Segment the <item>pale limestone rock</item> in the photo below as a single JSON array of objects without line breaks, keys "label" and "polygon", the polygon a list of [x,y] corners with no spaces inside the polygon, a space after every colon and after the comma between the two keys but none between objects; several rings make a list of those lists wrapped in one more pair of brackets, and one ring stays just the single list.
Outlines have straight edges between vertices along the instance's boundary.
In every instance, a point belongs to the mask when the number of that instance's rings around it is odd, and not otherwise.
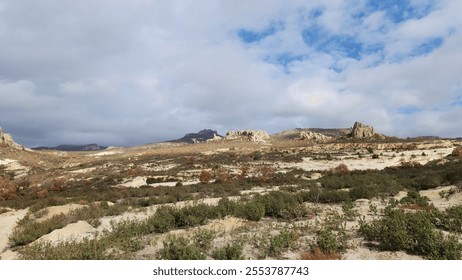
[{"label": "pale limestone rock", "polygon": [[265,131],[261,130],[242,130],[238,131],[228,131],[226,135],[225,139],[229,140],[240,139],[258,143],[266,143],[266,141],[270,139],[270,138],[269,134]]},{"label": "pale limestone rock", "polygon": [[303,131],[301,132],[300,133],[300,139],[303,140],[309,140],[319,142],[325,142],[333,139],[332,138],[323,134],[310,131]]},{"label": "pale limestone rock", "polygon": [[376,135],[372,126],[365,125],[359,122],[355,122],[353,128],[352,127],[351,137],[356,139],[360,139],[371,138],[375,137]]}]

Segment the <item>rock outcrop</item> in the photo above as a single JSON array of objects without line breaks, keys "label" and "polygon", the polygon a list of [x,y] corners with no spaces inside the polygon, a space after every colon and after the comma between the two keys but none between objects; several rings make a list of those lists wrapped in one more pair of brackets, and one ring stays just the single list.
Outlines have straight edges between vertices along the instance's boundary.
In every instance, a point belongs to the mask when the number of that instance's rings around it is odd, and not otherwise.
[{"label": "rock outcrop", "polygon": [[324,142],[334,139],[331,137],[327,136],[323,134],[310,131],[304,131],[300,132],[300,139],[302,140],[306,140],[318,142]]},{"label": "rock outcrop", "polygon": [[11,148],[24,150],[24,146],[20,145],[15,142],[10,134],[4,133],[3,132],[1,128],[0,129],[0,145],[6,146]]},{"label": "rock outcrop", "polygon": [[230,140],[238,139],[245,140],[258,143],[266,143],[270,138],[269,134],[265,131],[261,130],[241,130],[239,131],[228,131],[226,135],[225,139]]},{"label": "rock outcrop", "polygon": [[172,142],[176,142],[195,143],[199,143],[208,141],[212,141],[222,139],[224,138],[218,134],[217,131],[209,129],[205,129],[195,133],[189,133],[187,134],[183,137]]},{"label": "rock outcrop", "polygon": [[359,122],[355,122],[351,132],[351,137],[355,139],[361,139],[374,138],[376,135],[372,126],[365,125]]}]

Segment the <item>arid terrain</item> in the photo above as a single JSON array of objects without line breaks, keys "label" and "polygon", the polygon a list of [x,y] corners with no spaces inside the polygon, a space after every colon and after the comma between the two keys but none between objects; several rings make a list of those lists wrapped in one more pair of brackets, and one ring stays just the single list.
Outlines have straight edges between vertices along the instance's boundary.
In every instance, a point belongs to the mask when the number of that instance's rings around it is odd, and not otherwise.
[{"label": "arid terrain", "polygon": [[100,151],[70,152],[49,150],[35,151],[6,142],[0,144],[0,259],[380,259],[462,259],[462,144],[461,140],[432,138],[398,139],[377,134],[368,126],[357,124],[351,129],[296,129],[269,136],[263,131],[230,132],[225,138],[215,135],[209,139],[166,142],[126,148],[111,147]]}]

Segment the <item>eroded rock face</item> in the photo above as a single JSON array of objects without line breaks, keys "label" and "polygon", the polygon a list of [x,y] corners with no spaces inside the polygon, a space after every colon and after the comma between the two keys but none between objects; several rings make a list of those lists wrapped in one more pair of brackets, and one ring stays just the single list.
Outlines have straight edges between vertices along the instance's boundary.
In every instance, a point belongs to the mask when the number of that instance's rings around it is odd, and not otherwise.
[{"label": "eroded rock face", "polygon": [[310,131],[303,131],[301,132],[300,133],[300,139],[303,140],[307,140],[319,142],[325,142],[333,139],[332,138],[323,134]]},{"label": "eroded rock face", "polygon": [[376,132],[375,134],[374,129],[372,126],[365,125],[359,122],[355,122],[351,133],[351,137],[355,139],[359,139],[372,138],[376,136]]},{"label": "eroded rock face", "polygon": [[18,149],[24,149],[24,147],[23,146],[16,143],[13,139],[11,135],[6,133],[3,133],[2,129],[0,127],[0,145],[2,145],[13,148]]},{"label": "eroded rock face", "polygon": [[238,131],[228,131],[225,138],[226,139],[230,140],[237,139],[247,140],[252,142],[261,143],[265,143],[268,139],[269,141],[270,137],[269,135],[266,131],[260,130],[242,130]]}]

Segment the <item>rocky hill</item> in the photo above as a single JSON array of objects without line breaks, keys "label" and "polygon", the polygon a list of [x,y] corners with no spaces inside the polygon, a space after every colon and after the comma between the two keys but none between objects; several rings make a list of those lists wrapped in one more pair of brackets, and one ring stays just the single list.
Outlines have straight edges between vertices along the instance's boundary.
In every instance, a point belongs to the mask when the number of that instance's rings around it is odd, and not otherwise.
[{"label": "rocky hill", "polygon": [[217,131],[209,129],[205,129],[195,133],[190,133],[186,134],[181,138],[176,140],[170,141],[168,142],[173,142],[192,143],[197,143],[204,142],[212,140],[218,140],[224,138],[220,135],[219,135]]},{"label": "rocky hill", "polygon": [[49,150],[68,151],[97,151],[107,149],[107,146],[100,146],[96,144],[77,145],[73,145],[64,144],[53,147],[43,147],[45,146],[33,148],[33,150]]}]

